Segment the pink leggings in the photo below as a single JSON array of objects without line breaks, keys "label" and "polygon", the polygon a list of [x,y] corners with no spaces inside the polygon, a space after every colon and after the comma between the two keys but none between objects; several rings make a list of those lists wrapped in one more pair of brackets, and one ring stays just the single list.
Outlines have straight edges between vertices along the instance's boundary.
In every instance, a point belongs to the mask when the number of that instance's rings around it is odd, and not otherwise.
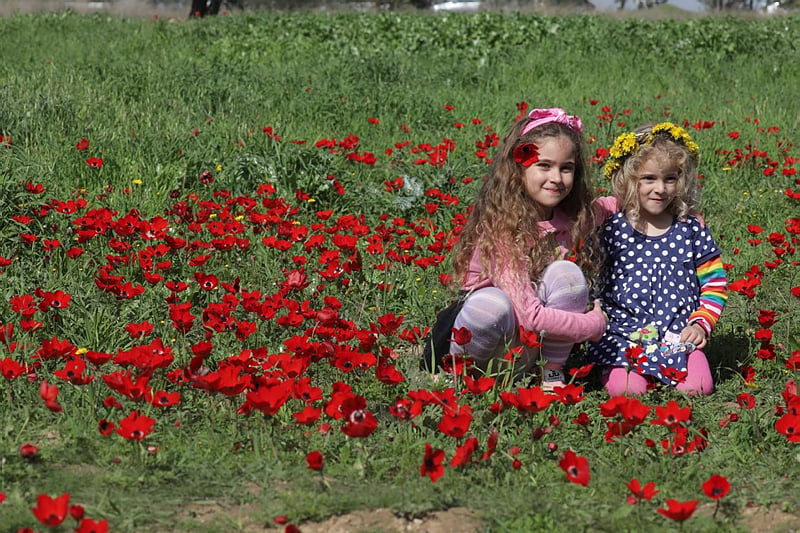
[{"label": "pink leggings", "polygon": [[[464,346],[451,342],[450,354],[469,354],[478,367],[485,369],[491,359],[502,358],[509,348],[520,345],[517,320],[510,297],[498,287],[487,287],[473,291],[467,297],[463,307],[455,319],[454,328],[466,327],[472,334],[472,340]],[[536,292],[543,306],[578,313],[585,312],[588,299],[588,286],[583,274],[578,266],[568,261],[555,261],[546,268]],[[553,340],[544,337],[541,355],[546,362],[561,365],[565,363],[573,347],[574,342]],[[525,349],[519,360],[520,371],[531,371],[539,358],[539,349]]]},{"label": "pink leggings", "polygon": [[[709,364],[703,351],[695,350],[687,357],[687,376],[685,380],[677,385],[676,389],[685,392],[690,395],[707,395],[713,392],[714,386]],[[647,391],[648,379],[635,372],[630,372],[624,367],[608,367],[603,374],[602,381],[607,392],[612,396],[626,395],[634,396],[643,395]]]}]

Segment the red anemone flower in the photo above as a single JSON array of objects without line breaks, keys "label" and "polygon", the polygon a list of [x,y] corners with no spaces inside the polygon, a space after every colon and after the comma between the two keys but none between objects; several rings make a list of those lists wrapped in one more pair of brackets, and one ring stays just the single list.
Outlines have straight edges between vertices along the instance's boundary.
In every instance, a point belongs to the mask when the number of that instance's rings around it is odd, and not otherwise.
[{"label": "red anemone flower", "polygon": [[698,500],[691,500],[686,502],[682,502],[672,499],[668,499],[666,502],[667,507],[658,509],[659,513],[668,518],[675,521],[682,522],[689,518],[694,512],[698,503]]},{"label": "red anemone flower", "polygon": [[142,441],[148,435],[153,431],[153,427],[156,421],[155,419],[140,414],[140,411],[132,411],[129,416],[119,421],[119,428],[113,430],[119,435],[128,440]]},{"label": "red anemone flower", "polygon": [[342,427],[342,431],[350,437],[361,438],[368,437],[377,428],[378,422],[372,413],[365,410],[366,404],[366,399],[362,396],[354,396],[347,397],[341,404],[341,410],[347,423]]},{"label": "red anemone flower", "polygon": [[37,498],[37,506],[31,509],[34,515],[43,525],[50,526],[59,526],[65,519],[67,515],[70,493],[65,493],[55,498],[45,494],[40,494]]},{"label": "red anemone flower", "polygon": [[656,488],[655,482],[649,482],[642,486],[637,478],[632,478],[630,482],[626,486],[635,497],[639,499],[643,499],[649,502],[659,492]]},{"label": "red anemone flower", "polygon": [[718,474],[714,474],[706,481],[702,485],[703,492],[711,499],[718,500],[724,497],[730,492],[731,486],[727,478]]},{"label": "red anemone flower", "polygon": [[100,520],[96,521],[88,518],[84,518],[80,523],[79,527],[75,529],[75,533],[107,533],[109,529],[107,520]]},{"label": "red anemone flower", "polygon": [[425,453],[423,461],[420,468],[420,476],[428,476],[434,483],[444,475],[444,467],[442,464],[445,459],[445,452],[440,449],[433,449],[430,443],[425,443]]},{"label": "red anemone flower", "polygon": [[524,143],[515,147],[513,151],[513,160],[522,166],[527,168],[538,161],[538,147],[532,143]]},{"label": "red anemone flower", "polygon": [[579,484],[584,486],[588,486],[591,476],[588,458],[576,454],[571,450],[567,450],[562,456],[559,465],[565,472],[568,480],[573,483]]},{"label": "red anemone flower", "polygon": [[100,168],[103,166],[104,162],[102,158],[95,157],[91,157],[86,160],[86,164],[93,168]]},{"label": "red anemone flower", "polygon": [[320,451],[314,450],[316,451],[309,452],[306,456],[306,461],[309,469],[314,470],[322,470],[324,460],[323,456]]}]

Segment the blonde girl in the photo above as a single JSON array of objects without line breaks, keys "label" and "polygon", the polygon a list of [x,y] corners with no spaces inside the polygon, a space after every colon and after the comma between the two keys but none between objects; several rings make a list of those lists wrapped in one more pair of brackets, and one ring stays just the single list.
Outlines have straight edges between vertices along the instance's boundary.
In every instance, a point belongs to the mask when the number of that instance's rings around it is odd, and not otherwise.
[{"label": "blonde girl", "polygon": [[606,266],[599,287],[603,308],[611,321],[601,341],[588,344],[589,361],[606,366],[602,380],[610,395],[642,395],[651,383],[661,382],[691,394],[710,394],[714,387],[709,365],[703,349],[720,316],[727,298],[727,283],[718,248],[707,227],[696,218],[699,204],[696,171],[698,147],[684,129],[670,122],[646,126],[619,136],[611,149],[605,170],[622,210],[603,224],[601,242],[605,250]]}]

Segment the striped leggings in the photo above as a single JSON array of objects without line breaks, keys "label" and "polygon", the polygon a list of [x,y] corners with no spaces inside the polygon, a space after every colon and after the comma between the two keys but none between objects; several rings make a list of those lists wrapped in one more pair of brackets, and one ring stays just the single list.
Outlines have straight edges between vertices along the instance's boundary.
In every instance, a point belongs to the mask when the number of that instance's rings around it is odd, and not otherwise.
[{"label": "striped leggings", "polygon": [[[454,328],[467,328],[473,334],[469,343],[462,345],[451,342],[450,354],[468,354],[479,368],[486,369],[492,360],[502,358],[509,349],[520,346],[518,322],[508,295],[497,287],[487,287],[468,294],[462,309],[456,318]],[[555,261],[544,270],[541,281],[537,287],[537,294],[543,306],[570,312],[581,313],[586,312],[589,290],[585,277],[578,266],[568,261]],[[574,342],[550,340],[546,335],[539,340],[543,343],[541,348],[530,349],[524,346],[517,362],[517,371],[531,372],[539,359],[539,351],[548,366],[563,367],[573,347]]]}]

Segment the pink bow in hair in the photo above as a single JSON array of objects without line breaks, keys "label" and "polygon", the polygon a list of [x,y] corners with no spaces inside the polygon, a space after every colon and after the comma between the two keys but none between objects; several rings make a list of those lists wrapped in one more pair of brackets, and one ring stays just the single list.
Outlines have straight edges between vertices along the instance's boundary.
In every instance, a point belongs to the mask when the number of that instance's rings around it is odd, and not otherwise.
[{"label": "pink bow in hair", "polygon": [[580,117],[566,114],[566,111],[560,108],[550,108],[546,109],[532,109],[528,115],[529,122],[524,127],[521,134],[525,135],[534,128],[540,125],[552,122],[557,122],[563,124],[577,132],[581,133],[583,130],[583,125]]}]

